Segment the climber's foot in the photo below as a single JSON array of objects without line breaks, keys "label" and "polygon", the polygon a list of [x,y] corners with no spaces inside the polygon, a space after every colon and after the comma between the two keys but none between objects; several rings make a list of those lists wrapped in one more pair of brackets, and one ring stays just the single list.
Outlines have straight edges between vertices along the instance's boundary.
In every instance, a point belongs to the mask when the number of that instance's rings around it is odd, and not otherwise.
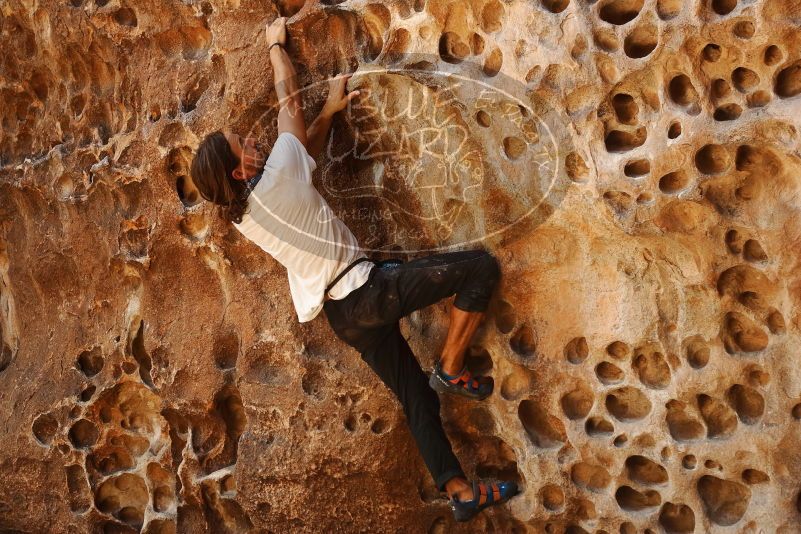
[{"label": "climber's foot", "polygon": [[484,376],[472,377],[469,371],[465,368],[459,373],[455,375],[449,375],[443,371],[440,362],[437,362],[429,380],[430,386],[436,391],[443,393],[449,393],[467,397],[473,399],[482,400],[489,396],[493,391],[494,383],[493,378]]},{"label": "climber's foot", "polygon": [[518,493],[518,488],[516,483],[512,481],[497,482],[493,483],[481,481],[473,481],[472,486],[473,499],[469,500],[462,500],[457,497],[451,498],[450,505],[454,513],[455,520],[459,522],[468,521],[485,508],[505,502]]}]

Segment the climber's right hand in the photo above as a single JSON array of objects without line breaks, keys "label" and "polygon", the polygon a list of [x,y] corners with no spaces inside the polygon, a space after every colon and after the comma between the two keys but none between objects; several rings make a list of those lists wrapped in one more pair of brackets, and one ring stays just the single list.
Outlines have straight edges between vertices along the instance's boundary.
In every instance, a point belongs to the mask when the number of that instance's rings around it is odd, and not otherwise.
[{"label": "climber's right hand", "polygon": [[286,42],[286,17],[278,17],[269,24],[266,28],[266,33],[268,45],[269,46],[278,42],[281,46],[285,46]]}]

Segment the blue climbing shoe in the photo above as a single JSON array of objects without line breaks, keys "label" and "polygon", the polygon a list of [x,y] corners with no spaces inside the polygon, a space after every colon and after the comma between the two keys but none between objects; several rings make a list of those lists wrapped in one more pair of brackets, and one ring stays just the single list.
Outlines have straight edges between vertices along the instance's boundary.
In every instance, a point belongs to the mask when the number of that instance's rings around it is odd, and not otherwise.
[{"label": "blue climbing shoe", "polygon": [[493,378],[484,376],[472,377],[466,367],[456,375],[448,375],[442,370],[439,360],[436,364],[429,381],[430,386],[436,391],[442,393],[449,393],[467,397],[472,399],[481,400],[485,399],[492,393],[494,386]]},{"label": "blue climbing shoe", "polygon": [[450,500],[450,505],[454,513],[455,520],[459,522],[467,521],[471,519],[485,508],[505,502],[518,493],[518,485],[513,481],[508,481],[491,483],[487,482],[473,481],[473,500],[468,501]]}]

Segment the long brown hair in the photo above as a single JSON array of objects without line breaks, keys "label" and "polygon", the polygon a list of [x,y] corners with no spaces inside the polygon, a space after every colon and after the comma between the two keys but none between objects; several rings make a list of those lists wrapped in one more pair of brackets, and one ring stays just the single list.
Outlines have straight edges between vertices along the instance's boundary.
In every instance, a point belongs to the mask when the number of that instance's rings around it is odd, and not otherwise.
[{"label": "long brown hair", "polygon": [[234,179],[233,172],[239,164],[239,160],[233,152],[224,134],[219,131],[215,131],[205,137],[199,146],[191,165],[190,174],[195,185],[203,198],[221,206],[220,215],[226,220],[236,223],[241,223],[248,206],[247,201],[248,192],[246,181]]}]

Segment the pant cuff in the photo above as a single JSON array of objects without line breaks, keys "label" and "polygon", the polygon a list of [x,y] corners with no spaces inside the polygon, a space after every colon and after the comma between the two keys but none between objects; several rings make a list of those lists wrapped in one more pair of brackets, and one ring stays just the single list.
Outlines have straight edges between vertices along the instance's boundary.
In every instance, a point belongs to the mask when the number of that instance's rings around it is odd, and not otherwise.
[{"label": "pant cuff", "polygon": [[463,311],[468,312],[485,312],[488,308],[488,303],[475,303],[474,301],[467,299],[460,299],[457,297],[454,301],[453,305],[457,308]]},{"label": "pant cuff", "polygon": [[438,476],[435,481],[437,488],[441,491],[445,491],[445,484],[454,477],[461,476],[466,478],[463,471],[460,469],[453,469],[445,472]]}]

